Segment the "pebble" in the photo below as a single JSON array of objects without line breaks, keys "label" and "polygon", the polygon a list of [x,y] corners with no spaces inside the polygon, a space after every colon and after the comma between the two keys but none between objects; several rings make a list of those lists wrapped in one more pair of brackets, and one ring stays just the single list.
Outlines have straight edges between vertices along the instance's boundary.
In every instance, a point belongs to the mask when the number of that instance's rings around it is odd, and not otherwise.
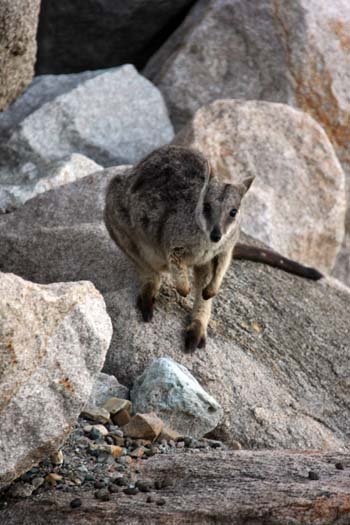
[{"label": "pebble", "polygon": [[185,446],[185,442],[183,441],[178,441],[176,445],[177,448],[184,448]]},{"label": "pebble", "polygon": [[157,499],[156,503],[158,506],[162,506],[166,504],[166,500],[163,498],[162,498],[158,500]]},{"label": "pebble", "polygon": [[109,489],[103,488],[95,492],[95,498],[100,500],[103,501],[109,501],[110,499],[110,494],[108,490]]},{"label": "pebble", "polygon": [[70,503],[70,507],[73,508],[77,508],[81,507],[82,503],[81,499],[80,498],[77,498],[73,499]]},{"label": "pebble", "polygon": [[146,493],[151,492],[151,491],[153,487],[153,482],[149,480],[147,481],[142,480],[138,480],[136,483],[136,487],[140,490],[138,491]]},{"label": "pebble", "polygon": [[154,501],[154,497],[150,495],[149,495],[146,500],[147,503],[153,503]]},{"label": "pebble", "polygon": [[96,480],[94,484],[94,487],[97,489],[101,489],[106,487],[107,483],[106,484],[105,480]]},{"label": "pebble", "polygon": [[313,471],[309,471],[308,476],[309,479],[312,480],[319,480],[319,474],[317,472]]},{"label": "pebble", "polygon": [[118,493],[119,491],[119,487],[114,484],[110,484],[108,487],[109,492],[112,493]]},{"label": "pebble", "polygon": [[33,487],[33,491],[38,489],[44,483],[45,479],[42,477],[36,477],[31,480],[31,483]]},{"label": "pebble", "polygon": [[45,478],[45,481],[51,484],[51,485],[55,486],[57,482],[62,481],[63,477],[60,475],[56,473],[52,472],[53,473],[49,473]]},{"label": "pebble", "polygon": [[62,450],[58,450],[57,452],[53,453],[50,457],[52,464],[56,466],[59,466],[63,464],[64,458]]},{"label": "pebble", "polygon": [[124,489],[123,488],[123,492],[128,495],[136,495],[139,491],[140,490],[136,487],[134,486],[130,486]]},{"label": "pebble", "polygon": [[17,483],[12,486],[9,492],[12,497],[19,498],[25,498],[31,496],[34,490],[35,490],[33,486],[29,483]]},{"label": "pebble", "polygon": [[338,470],[344,470],[344,467],[342,463],[340,462],[339,462],[335,464],[335,468]]},{"label": "pebble", "polygon": [[145,451],[144,447],[137,447],[137,448],[133,450],[130,454],[130,456],[135,458],[139,458],[143,456]]},{"label": "pebble", "polygon": [[117,478],[113,481],[116,485],[121,486],[126,486],[128,483],[125,477],[121,477]]}]

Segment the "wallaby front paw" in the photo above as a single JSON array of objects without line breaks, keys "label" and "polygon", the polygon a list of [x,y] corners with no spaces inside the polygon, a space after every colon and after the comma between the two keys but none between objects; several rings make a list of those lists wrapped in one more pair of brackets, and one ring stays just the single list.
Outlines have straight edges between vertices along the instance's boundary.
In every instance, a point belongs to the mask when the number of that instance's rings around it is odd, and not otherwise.
[{"label": "wallaby front paw", "polygon": [[176,289],[180,296],[185,297],[187,297],[189,295],[190,291],[190,287],[189,285],[185,286],[187,285],[183,286],[177,286]]},{"label": "wallaby front paw", "polygon": [[151,321],[153,317],[154,305],[154,298],[140,295],[139,294],[137,302],[137,306],[141,312],[143,320],[146,322],[150,322]]},{"label": "wallaby front paw", "polygon": [[209,285],[205,288],[204,288],[202,292],[202,296],[204,300],[208,300],[212,298],[217,295],[218,292],[219,291],[214,288],[211,286]]},{"label": "wallaby front paw", "polygon": [[198,348],[204,348],[206,344],[206,337],[204,328],[202,324],[199,320],[195,320],[187,327],[185,337],[185,351],[189,353],[193,352]]}]

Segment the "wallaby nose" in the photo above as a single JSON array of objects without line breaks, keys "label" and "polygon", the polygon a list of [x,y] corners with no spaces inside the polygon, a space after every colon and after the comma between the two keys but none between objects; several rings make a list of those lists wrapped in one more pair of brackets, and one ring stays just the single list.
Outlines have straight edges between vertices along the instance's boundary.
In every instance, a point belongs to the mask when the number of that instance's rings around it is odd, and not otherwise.
[{"label": "wallaby nose", "polygon": [[211,241],[215,242],[219,242],[222,236],[221,233],[220,229],[216,227],[215,226],[211,232],[210,237]]}]

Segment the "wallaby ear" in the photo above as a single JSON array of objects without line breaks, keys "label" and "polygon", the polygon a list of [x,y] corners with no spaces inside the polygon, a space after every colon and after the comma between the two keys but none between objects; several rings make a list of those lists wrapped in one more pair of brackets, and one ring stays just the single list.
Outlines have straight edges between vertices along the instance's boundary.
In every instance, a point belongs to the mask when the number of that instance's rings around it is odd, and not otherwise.
[{"label": "wallaby ear", "polygon": [[207,158],[207,179],[210,180],[214,175],[213,167],[212,166],[209,160]]},{"label": "wallaby ear", "polygon": [[243,194],[244,194],[248,191],[251,186],[251,185],[255,179],[255,176],[253,175],[249,175],[249,176],[242,180],[241,186],[242,185],[244,189]]},{"label": "wallaby ear", "polygon": [[216,160],[216,164],[215,166],[216,170],[218,173],[218,178],[223,182],[231,183],[232,185],[232,178],[230,170],[224,159],[220,157]]}]

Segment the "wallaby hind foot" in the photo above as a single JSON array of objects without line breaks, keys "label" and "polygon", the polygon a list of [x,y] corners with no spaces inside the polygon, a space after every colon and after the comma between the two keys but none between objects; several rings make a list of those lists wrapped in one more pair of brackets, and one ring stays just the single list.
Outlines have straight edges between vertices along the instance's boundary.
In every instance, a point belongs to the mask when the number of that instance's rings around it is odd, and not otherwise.
[{"label": "wallaby hind foot", "polygon": [[192,321],[190,325],[186,328],[185,337],[185,351],[188,353],[193,353],[197,348],[201,349],[206,347],[206,335],[204,327],[199,319],[195,319],[197,320]]}]

